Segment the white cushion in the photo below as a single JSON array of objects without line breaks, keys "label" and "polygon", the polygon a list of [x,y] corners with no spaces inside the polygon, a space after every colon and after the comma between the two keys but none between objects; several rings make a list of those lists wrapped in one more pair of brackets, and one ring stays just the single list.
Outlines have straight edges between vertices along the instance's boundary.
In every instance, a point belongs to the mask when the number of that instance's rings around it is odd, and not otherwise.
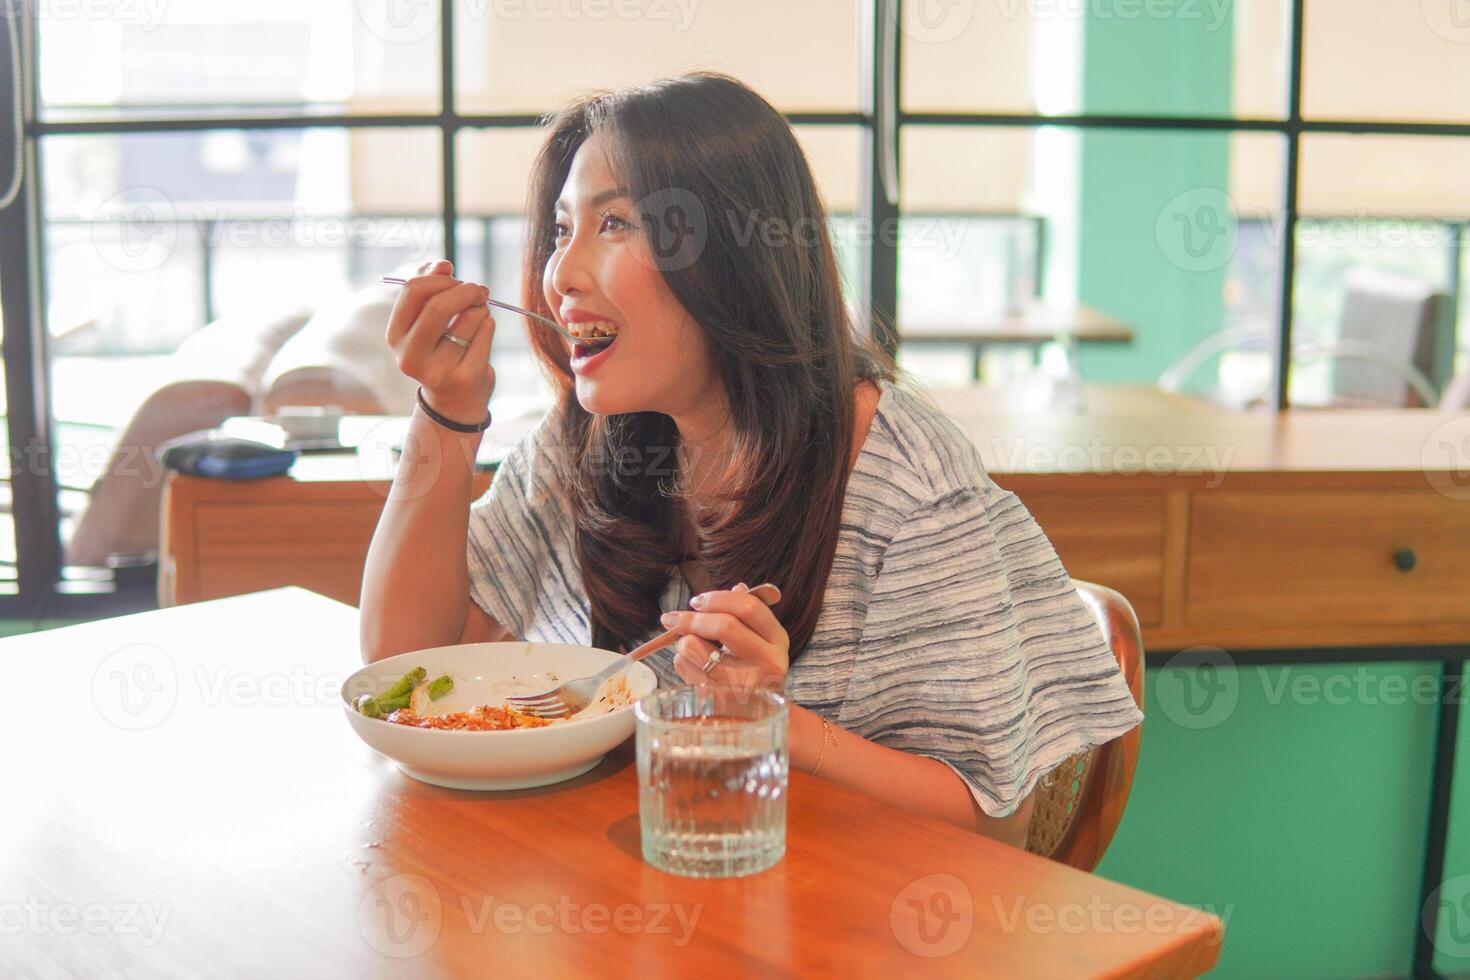
[{"label": "white cushion", "polygon": [[345,410],[377,414],[408,415],[414,408],[416,383],[399,370],[396,359],[386,341],[387,322],[400,287],[377,284],[326,304],[281,348],[265,372],[261,410],[269,413],[287,404],[341,405]]}]

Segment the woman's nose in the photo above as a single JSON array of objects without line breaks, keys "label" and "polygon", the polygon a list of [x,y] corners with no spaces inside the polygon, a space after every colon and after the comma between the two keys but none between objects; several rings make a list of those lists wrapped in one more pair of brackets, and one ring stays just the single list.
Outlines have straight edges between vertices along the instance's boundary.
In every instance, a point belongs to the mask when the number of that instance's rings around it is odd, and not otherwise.
[{"label": "woman's nose", "polygon": [[589,291],[592,278],[587,259],[587,249],[579,236],[573,236],[572,240],[556,259],[551,278],[552,285],[556,292],[562,295],[569,295]]}]

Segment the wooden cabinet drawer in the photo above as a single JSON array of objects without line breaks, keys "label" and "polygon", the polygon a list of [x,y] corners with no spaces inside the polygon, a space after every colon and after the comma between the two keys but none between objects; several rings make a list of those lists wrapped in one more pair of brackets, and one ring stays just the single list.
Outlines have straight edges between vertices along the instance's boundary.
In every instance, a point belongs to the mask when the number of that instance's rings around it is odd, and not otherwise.
[{"label": "wooden cabinet drawer", "polygon": [[1158,625],[1162,619],[1165,524],[1165,496],[1161,493],[1040,493],[1017,494],[1051,541],[1066,570],[1074,577],[1117,589],[1132,603],[1142,625]]},{"label": "wooden cabinet drawer", "polygon": [[[1191,500],[1185,615],[1189,623],[1292,624],[1377,624],[1467,621],[1470,615],[1470,505],[1426,489],[1422,491],[1316,490],[1196,491]],[[1396,552],[1406,564],[1412,554],[1413,567],[1404,571],[1395,563]]]},{"label": "wooden cabinet drawer", "polygon": [[355,605],[358,601],[366,553],[383,506],[382,498],[358,502],[224,503],[203,504],[196,509],[195,546],[198,550],[194,598],[206,599],[294,585]]}]

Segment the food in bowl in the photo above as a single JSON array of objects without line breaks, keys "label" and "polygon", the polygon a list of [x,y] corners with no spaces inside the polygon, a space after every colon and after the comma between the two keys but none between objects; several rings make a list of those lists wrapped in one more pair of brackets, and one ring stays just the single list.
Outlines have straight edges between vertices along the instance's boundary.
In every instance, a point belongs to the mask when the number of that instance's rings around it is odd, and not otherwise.
[{"label": "food in bowl", "polygon": [[420,715],[406,709],[397,710],[386,719],[391,722],[418,728],[452,731],[496,731],[544,726],[553,723],[549,720],[538,718],[509,707],[495,707],[484,705],[464,711],[446,713],[442,715]]},{"label": "food in bowl", "polygon": [[[459,712],[483,713],[476,709],[504,707],[507,696],[540,693],[568,679],[589,676],[622,659],[623,654],[584,646],[516,640],[452,645],[403,653],[365,665],[345,679],[341,692],[341,707],[352,730],[369,747],[396,764],[411,778],[441,786],[469,790],[505,790],[541,786],[572,778],[594,767],[603,755],[632,736],[634,727],[632,703],[656,689],[658,678],[645,663],[634,663],[606,685],[592,705],[573,717],[521,727],[488,730],[421,727],[406,723],[409,713],[440,718]],[[426,712],[405,712],[396,723],[362,714],[354,707],[364,692],[380,698],[410,669],[423,666],[426,680],[447,674],[454,686]]]},{"label": "food in bowl", "polygon": [[[618,707],[630,706],[634,700],[623,675],[607,679],[587,707],[569,716],[555,719],[544,719],[519,710],[507,703],[496,706],[484,704],[466,710],[432,713],[432,703],[453,690],[453,679],[445,674],[432,681],[426,681],[427,669],[417,665],[405,674],[380,696],[363,694],[354,701],[354,707],[363,715],[417,728],[451,731],[493,731],[536,727],[604,714]],[[516,688],[526,687],[526,680],[513,676],[506,686]],[[543,675],[553,687],[560,683],[553,672]]]},{"label": "food in bowl", "polygon": [[375,697],[365,693],[356,699],[354,706],[361,714],[375,718],[389,717],[401,710],[409,710],[421,714],[430,710],[432,702],[441,698],[453,690],[453,680],[447,675],[443,675],[432,681],[427,681],[427,670],[420,666],[412,669],[401,677],[381,695]]}]

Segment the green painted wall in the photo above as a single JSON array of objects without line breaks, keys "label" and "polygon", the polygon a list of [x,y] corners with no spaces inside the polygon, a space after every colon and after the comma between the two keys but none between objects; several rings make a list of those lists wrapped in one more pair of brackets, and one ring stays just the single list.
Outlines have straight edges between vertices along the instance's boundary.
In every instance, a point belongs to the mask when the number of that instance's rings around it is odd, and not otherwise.
[{"label": "green painted wall", "polygon": [[1445,895],[1453,898],[1454,910],[1445,909],[1440,917],[1437,933],[1437,953],[1433,965],[1444,975],[1470,979],[1470,712],[1465,705],[1470,688],[1462,688],[1459,696],[1460,728],[1457,744],[1454,789],[1452,799],[1445,871]]},{"label": "green painted wall", "polygon": [[[1179,668],[1147,671],[1146,721],[1136,782],[1123,823],[1098,873],[1186,904],[1209,908],[1228,923],[1217,977],[1341,978],[1408,975],[1429,796],[1436,713],[1432,693],[1418,687],[1437,677],[1436,664],[1346,664],[1291,667],[1245,667],[1222,671],[1212,700],[1198,678]],[[1470,766],[1465,738],[1456,768],[1462,815]],[[1470,971],[1470,959],[1441,955],[1437,963],[1444,972]],[[1462,834],[1454,869],[1467,872]],[[1186,711],[1186,690],[1203,710]]]},{"label": "green painted wall", "polygon": [[[1153,382],[1172,361],[1223,323],[1225,270],[1234,241],[1228,212],[1229,135],[1183,131],[1083,130],[1080,140],[1080,167],[1077,300],[1119,318],[1132,327],[1136,337],[1131,345],[1084,345],[1079,361],[1085,378],[1102,382]],[[1229,114],[1231,105],[1232,31],[1229,17],[1222,24],[1200,3],[1191,12],[1171,17],[1088,16],[1084,26],[1081,104],[1084,112],[1110,114]]]},{"label": "green painted wall", "polygon": [[[1184,671],[1150,670],[1142,757],[1127,815],[1099,873],[1175,900],[1208,907],[1228,920],[1218,977],[1347,978],[1408,975],[1414,938],[1435,733],[1436,705],[1406,696],[1393,703],[1394,686],[1437,675],[1437,664],[1244,668],[1228,673],[1237,700],[1213,725],[1195,728],[1180,724]],[[1137,337],[1132,346],[1083,346],[1081,371],[1091,381],[1154,382],[1168,364],[1223,323],[1225,270],[1233,245],[1228,199],[1230,156],[1226,134],[1153,131],[1085,130],[1080,139],[1077,299],[1130,323]],[[1118,16],[1124,4],[1085,5],[1082,108],[1095,114],[1230,114],[1233,32],[1200,4],[1201,17]],[[1441,925],[1436,967],[1446,974],[1470,976],[1470,721],[1467,716],[1460,738],[1447,876],[1458,904]],[[1346,681],[1378,696],[1327,698]],[[1157,5],[1178,12],[1190,5]]]},{"label": "green painted wall", "polygon": [[0,619],[0,637],[17,635],[70,625],[77,621],[69,620],[42,620],[38,621],[26,620]]}]

